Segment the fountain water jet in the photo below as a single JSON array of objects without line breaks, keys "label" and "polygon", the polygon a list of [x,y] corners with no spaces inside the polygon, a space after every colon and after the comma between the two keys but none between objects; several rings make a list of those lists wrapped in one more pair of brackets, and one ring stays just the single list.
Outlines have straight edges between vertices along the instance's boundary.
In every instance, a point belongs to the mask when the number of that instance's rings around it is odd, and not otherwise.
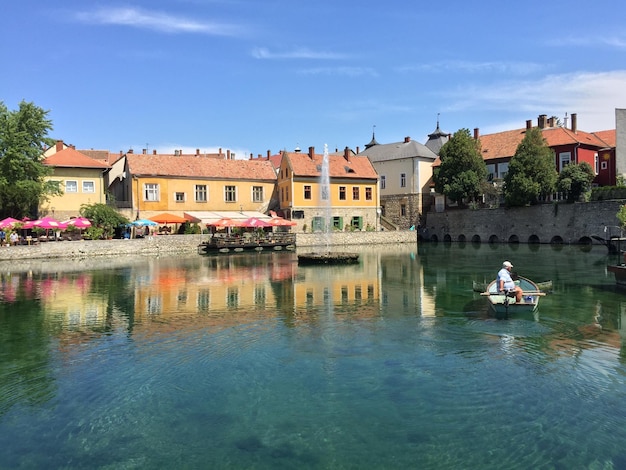
[{"label": "fountain water jet", "polygon": [[325,144],[320,176],[320,205],[323,209],[323,235],[325,247],[325,251],[299,254],[298,259],[299,264],[348,264],[357,263],[359,259],[359,255],[355,253],[331,252],[330,249],[333,225],[332,220],[332,206],[330,190],[330,161],[327,144]]}]

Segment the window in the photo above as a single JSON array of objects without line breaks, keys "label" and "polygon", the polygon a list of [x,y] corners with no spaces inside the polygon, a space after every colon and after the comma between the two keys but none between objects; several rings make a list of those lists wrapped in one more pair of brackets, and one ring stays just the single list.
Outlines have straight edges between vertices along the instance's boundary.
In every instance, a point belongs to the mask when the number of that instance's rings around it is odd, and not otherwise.
[{"label": "window", "polygon": [[66,181],[65,182],[65,192],[68,193],[76,193],[78,192],[78,188],[77,181],[73,180],[68,180]]},{"label": "window", "polygon": [[261,186],[253,186],[252,191],[252,201],[258,203],[263,202],[264,199],[263,194],[263,187]]},{"label": "window", "polygon": [[339,189],[339,199],[342,200],[346,200],[346,187],[344,186],[340,186]]},{"label": "window", "polygon": [[147,201],[159,201],[159,185],[157,184],[144,184],[144,200]]},{"label": "window", "polygon": [[175,192],[174,197],[176,203],[181,203],[185,202],[185,193],[183,192]]},{"label": "window", "polygon": [[363,224],[362,217],[358,216],[353,216],[351,220],[351,226],[356,229],[359,230],[361,230],[363,226]]},{"label": "window", "polygon": [[594,158],[594,169],[596,176],[599,172],[599,158],[598,153],[595,153]]},{"label": "window", "polygon": [[383,216],[384,218],[385,214],[385,206],[383,205],[381,205],[381,216]]},{"label": "window", "polygon": [[400,185],[402,188],[406,187],[406,175],[405,173],[401,173],[400,178]]},{"label": "window", "polygon": [[608,166],[607,162],[606,161],[602,161],[601,164],[601,168],[602,170],[606,170]]},{"label": "window", "polygon": [[332,221],[332,227],[335,229],[341,230],[343,227],[343,218],[340,216],[333,216]]},{"label": "window", "polygon": [[235,202],[237,201],[236,194],[236,188],[235,186],[227,185],[225,187],[224,200],[227,202]]},{"label": "window", "polygon": [[195,188],[195,202],[207,202],[208,200],[208,194],[207,185],[196,185]]},{"label": "window", "polygon": [[563,170],[565,166],[569,165],[571,162],[571,152],[564,152],[559,154],[559,160],[560,164],[559,171]]},{"label": "window", "polygon": [[366,187],[365,190],[365,199],[369,201],[371,201],[373,197],[372,192],[372,188],[370,187]]},{"label": "window", "polygon": [[359,189],[361,188],[357,187],[353,187],[352,189],[353,195],[352,194],[353,200],[359,200],[360,198]]},{"label": "window", "polygon": [[304,188],[304,199],[307,200],[311,200],[312,196],[312,192],[311,187],[310,185],[305,185]]},{"label": "window", "polygon": [[85,193],[95,193],[95,182],[93,181],[83,181],[82,186],[82,192]]},{"label": "window", "polygon": [[382,175],[380,178],[380,183],[381,189],[385,189],[386,187],[386,176]]},{"label": "window", "polygon": [[401,216],[406,216],[406,204],[401,204],[400,207]]}]

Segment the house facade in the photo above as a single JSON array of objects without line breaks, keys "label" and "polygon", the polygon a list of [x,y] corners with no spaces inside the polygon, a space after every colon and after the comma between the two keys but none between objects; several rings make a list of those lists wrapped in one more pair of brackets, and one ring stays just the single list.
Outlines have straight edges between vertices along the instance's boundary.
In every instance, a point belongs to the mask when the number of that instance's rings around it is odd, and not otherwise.
[{"label": "house facade", "polygon": [[429,183],[432,177],[432,165],[438,156],[430,148],[407,137],[401,142],[386,144],[380,144],[373,138],[358,155],[369,159],[379,176],[380,184],[380,207],[382,216],[400,228],[405,229],[418,225],[421,215],[426,207],[430,204],[430,187]]},{"label": "house facade", "polygon": [[354,155],[347,147],[343,154],[316,154],[314,147],[309,147],[308,153],[297,151],[291,152],[283,151],[278,169],[277,190],[280,211],[287,218],[297,222],[297,230],[306,231],[347,230],[379,230],[380,204],[377,173],[367,157]]},{"label": "house facade", "polygon": [[239,212],[244,211],[265,212],[278,206],[274,198],[276,182],[276,174],[271,162],[259,160],[239,160],[217,156],[171,154],[136,154],[128,152],[113,164],[109,176],[109,190],[112,196],[112,202],[128,219],[148,218],[162,212],[168,212],[183,217],[190,212],[222,211]]},{"label": "house facade", "polygon": [[52,216],[59,220],[63,220],[78,216],[81,206],[85,204],[106,203],[106,174],[110,168],[108,164],[89,157],[76,150],[71,146],[67,146],[61,141],[57,141],[54,152],[50,152],[44,159],[42,163],[53,168],[53,173],[45,179],[59,182],[63,194],[58,196],[52,196],[41,204],[39,208],[39,214]]}]

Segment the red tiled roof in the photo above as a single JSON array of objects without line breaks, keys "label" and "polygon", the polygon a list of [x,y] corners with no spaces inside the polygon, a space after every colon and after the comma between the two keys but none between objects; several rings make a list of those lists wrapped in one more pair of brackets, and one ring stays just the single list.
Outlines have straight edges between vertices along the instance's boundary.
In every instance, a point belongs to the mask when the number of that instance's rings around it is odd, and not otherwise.
[{"label": "red tiled roof", "polygon": [[[329,155],[329,172],[331,178],[368,178],[377,179],[378,176],[368,157],[360,157],[351,155],[347,161],[343,155]],[[320,177],[323,160],[323,155],[314,154],[312,160],[308,153],[292,152],[284,152],[282,157],[287,159],[294,176],[313,177]]]},{"label": "red tiled roof", "polygon": [[82,168],[96,168],[106,169],[110,167],[109,165],[101,161],[89,157],[76,150],[71,147],[68,147],[55,153],[44,159],[42,163],[49,166],[59,167]]},{"label": "red tiled roof", "polygon": [[611,130],[606,130],[593,132],[593,134],[606,143],[608,147],[616,148],[616,129],[609,129]]},{"label": "red tiled roof", "polygon": [[266,160],[244,160],[222,159],[200,156],[181,156],[145,154],[126,154],[131,175],[139,176],[188,177],[219,179],[232,179],[276,181],[276,174],[271,162]]}]

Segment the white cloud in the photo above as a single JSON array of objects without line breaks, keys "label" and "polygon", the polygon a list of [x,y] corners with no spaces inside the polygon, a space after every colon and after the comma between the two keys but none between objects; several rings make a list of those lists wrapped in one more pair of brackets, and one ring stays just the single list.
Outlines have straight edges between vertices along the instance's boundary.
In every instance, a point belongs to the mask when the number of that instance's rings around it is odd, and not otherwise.
[{"label": "white cloud", "polygon": [[185,33],[230,36],[237,34],[243,30],[235,25],[213,22],[204,22],[160,12],[149,11],[136,8],[101,8],[94,11],[76,13],[75,17],[82,22],[93,24],[112,25],[119,25],[171,33]]},{"label": "white cloud", "polygon": [[345,58],[345,56],[341,54],[330,52],[323,52],[315,51],[305,48],[297,48],[290,51],[280,52],[273,52],[266,48],[258,47],[252,50],[252,56],[257,59],[268,59],[272,60],[281,59],[295,59],[336,60]]},{"label": "white cloud", "polygon": [[373,69],[366,67],[320,67],[316,68],[299,69],[298,73],[304,75],[317,75],[340,76],[354,77],[361,76],[366,76],[377,77],[378,73]]},{"label": "white cloud", "polygon": [[578,127],[583,130],[591,131],[615,128],[615,108],[626,108],[626,71],[616,71],[595,73],[583,72],[546,76],[540,79],[479,86],[465,87],[448,95],[451,100],[448,110],[467,110],[471,111],[486,110],[510,113],[515,110],[526,116],[521,122],[540,114],[564,116],[565,112],[578,114]]},{"label": "white cloud", "polygon": [[415,71],[437,73],[462,72],[476,74],[484,73],[491,74],[493,73],[523,75],[534,74],[545,67],[541,64],[529,62],[510,62],[488,61],[479,62],[463,61],[441,61],[435,63],[404,66],[395,68],[400,72],[417,72]]}]

